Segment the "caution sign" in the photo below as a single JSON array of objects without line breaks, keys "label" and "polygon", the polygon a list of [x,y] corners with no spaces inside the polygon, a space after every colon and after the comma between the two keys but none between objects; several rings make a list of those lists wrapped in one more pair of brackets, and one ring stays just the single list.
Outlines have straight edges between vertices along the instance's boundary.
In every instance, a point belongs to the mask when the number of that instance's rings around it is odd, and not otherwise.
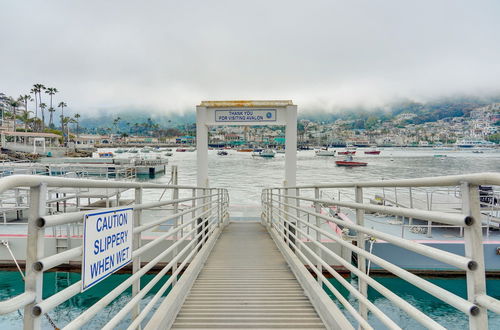
[{"label": "caution sign", "polygon": [[132,208],[96,213],[85,214],[84,221],[83,250],[82,275],[82,292],[96,284],[132,261],[133,210]]}]

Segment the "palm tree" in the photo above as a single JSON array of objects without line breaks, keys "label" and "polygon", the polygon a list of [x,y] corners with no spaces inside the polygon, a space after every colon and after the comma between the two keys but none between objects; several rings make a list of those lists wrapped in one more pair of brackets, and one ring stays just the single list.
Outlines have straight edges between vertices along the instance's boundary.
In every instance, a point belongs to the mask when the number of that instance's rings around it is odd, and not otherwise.
[{"label": "palm tree", "polygon": [[42,132],[44,129],[45,122],[44,119],[44,111],[46,107],[47,109],[47,105],[44,103],[40,103],[39,106],[41,110],[42,116]]},{"label": "palm tree", "polygon": [[79,118],[81,117],[80,114],[76,113],[74,116],[74,117],[76,121],[76,129],[77,139],[79,136]]},{"label": "palm tree", "polygon": [[33,113],[33,112],[26,109],[25,109],[19,117],[19,118],[24,124],[25,132],[27,132],[29,123],[33,121],[30,117],[29,119],[29,113]]},{"label": "palm tree", "polygon": [[[42,84],[37,83],[39,84],[34,84],[33,87],[32,92],[34,89],[35,93],[35,97],[36,99],[36,94],[38,94],[39,100],[38,99],[38,104],[40,104],[42,103],[41,96],[42,91],[46,89],[46,87]],[[44,113],[42,110],[42,129],[43,131],[45,121],[44,120]],[[37,112],[36,115],[37,117]]]},{"label": "palm tree", "polygon": [[118,133],[118,125],[121,120],[120,116],[119,118],[118,116],[117,118],[113,120],[113,125],[115,128],[115,132]]},{"label": "palm tree", "polygon": [[12,110],[13,126],[13,132],[17,131],[16,130],[17,109],[21,104],[21,102],[15,99],[11,98],[10,98],[8,102],[8,103]]},{"label": "palm tree", "polygon": [[23,102],[25,110],[28,110],[28,103],[29,101],[33,101],[33,99],[30,94],[26,94],[24,95],[20,95],[18,99],[18,101]]},{"label": "palm tree", "polygon": [[50,96],[50,106],[49,110],[50,114],[49,123],[49,127],[53,127],[53,112],[56,110],[52,111],[50,110],[53,109],[52,102],[53,95],[57,93],[59,91],[55,88],[50,87],[46,89],[45,93],[49,94]]},{"label": "palm tree", "polygon": [[63,122],[64,114],[64,107],[67,107],[67,104],[65,102],[61,101],[58,105],[61,109],[61,130],[63,134],[63,142],[65,141],[64,136],[64,120]]},{"label": "palm tree", "polygon": [[54,128],[53,119],[53,113],[57,110],[52,107],[51,106],[48,110],[50,113],[49,122],[49,126],[52,130]]}]

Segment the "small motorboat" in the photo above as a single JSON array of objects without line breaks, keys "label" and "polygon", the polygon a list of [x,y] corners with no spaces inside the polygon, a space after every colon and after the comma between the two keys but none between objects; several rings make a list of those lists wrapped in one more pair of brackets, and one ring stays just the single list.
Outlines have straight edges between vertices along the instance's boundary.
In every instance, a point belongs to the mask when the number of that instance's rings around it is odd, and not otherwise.
[{"label": "small motorboat", "polygon": [[345,160],[341,161],[337,161],[335,162],[337,166],[344,166],[348,167],[361,166],[367,166],[368,163],[364,162],[362,162],[354,161],[351,155],[348,155],[348,156]]},{"label": "small motorboat", "polygon": [[185,152],[188,150],[184,148],[178,148],[177,147],[176,152]]},{"label": "small motorboat", "polygon": [[356,151],[354,150],[347,150],[345,151],[340,151],[339,150],[338,155],[355,155]]},{"label": "small motorboat", "polygon": [[253,152],[254,150],[255,149],[247,148],[240,148],[242,149],[238,149],[237,152]]},{"label": "small motorboat", "polygon": [[271,149],[267,149],[256,153],[253,153],[252,156],[256,156],[266,158],[271,158],[275,157],[275,154],[274,150]]},{"label": "small motorboat", "polygon": [[374,147],[371,147],[371,149],[364,151],[364,154],[369,155],[378,155],[382,152]]},{"label": "small motorboat", "polygon": [[225,156],[228,155],[228,152],[224,150],[219,150],[217,153],[217,155],[221,156]]},{"label": "small motorboat", "polygon": [[321,149],[316,151],[315,154],[317,156],[335,156],[336,151],[331,149],[330,150],[327,148],[323,148]]},{"label": "small motorboat", "polygon": [[114,156],[112,152],[99,152],[98,154],[99,158],[113,158],[113,156]]}]

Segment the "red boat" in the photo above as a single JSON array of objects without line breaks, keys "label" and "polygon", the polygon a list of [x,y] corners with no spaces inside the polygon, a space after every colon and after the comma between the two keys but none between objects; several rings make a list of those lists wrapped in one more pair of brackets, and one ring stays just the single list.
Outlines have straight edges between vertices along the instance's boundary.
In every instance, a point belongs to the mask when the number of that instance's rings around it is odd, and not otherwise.
[{"label": "red boat", "polygon": [[337,155],[355,155],[356,151],[341,151],[337,153],[339,154]]},{"label": "red boat", "polygon": [[348,161],[337,161],[335,162],[337,166],[345,166],[349,167],[358,166],[367,166],[368,163],[364,162]]},{"label": "red boat", "polygon": [[179,148],[175,150],[177,151],[175,152],[185,152],[188,150],[184,148]]},{"label": "red boat", "polygon": [[353,159],[351,155],[348,155],[348,156],[345,160],[341,161],[337,161],[335,162],[337,166],[344,166],[348,167],[361,166],[367,166],[368,163],[364,162],[361,162],[353,161]]},{"label": "red boat", "polygon": [[378,155],[382,152],[378,150],[367,150],[369,151],[364,151],[364,154],[373,155]]}]

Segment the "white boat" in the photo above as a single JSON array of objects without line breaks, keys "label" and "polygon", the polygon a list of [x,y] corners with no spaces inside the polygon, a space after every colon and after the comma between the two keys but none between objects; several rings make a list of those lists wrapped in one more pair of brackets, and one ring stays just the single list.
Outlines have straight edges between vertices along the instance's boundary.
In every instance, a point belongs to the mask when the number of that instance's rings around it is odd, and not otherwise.
[{"label": "white boat", "polygon": [[258,152],[253,153],[252,156],[256,156],[266,158],[271,158],[275,157],[275,153],[274,150],[270,149],[265,149],[265,150]]},{"label": "white boat", "polygon": [[323,148],[319,150],[318,150],[315,152],[316,156],[335,156],[336,151],[333,149]]},{"label": "white boat", "polygon": [[483,139],[479,139],[463,138],[465,139],[460,139],[456,141],[455,146],[462,148],[485,147],[494,147],[497,145],[494,143]]}]

